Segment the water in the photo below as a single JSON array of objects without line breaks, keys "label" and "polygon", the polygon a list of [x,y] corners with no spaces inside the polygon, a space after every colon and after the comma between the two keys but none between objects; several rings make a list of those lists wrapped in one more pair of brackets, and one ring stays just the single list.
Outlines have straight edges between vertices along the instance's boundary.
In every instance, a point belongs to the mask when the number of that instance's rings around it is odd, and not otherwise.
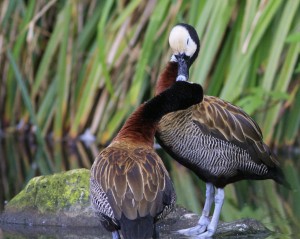
[{"label": "water", "polygon": [[[300,165],[299,154],[286,154],[280,153],[279,157],[288,180],[291,183],[293,190],[289,191],[277,185],[271,181],[243,181],[226,187],[225,192],[226,199],[221,214],[221,219],[225,221],[231,221],[243,218],[253,218],[259,220],[268,228],[276,232],[267,238],[271,239],[274,238],[300,238]],[[34,139],[30,137],[18,134],[19,135],[7,135],[0,139],[0,211],[4,209],[5,203],[18,193],[33,176],[43,175],[78,168],[90,168],[93,161],[101,148],[94,143],[88,146],[79,141],[66,141],[55,143],[49,140],[43,148],[39,147],[34,143]],[[202,207],[205,193],[203,183],[201,182],[187,170],[179,165],[164,154],[160,152],[171,172],[178,197],[178,201],[186,207],[195,211],[199,211]],[[85,229],[81,229],[71,230],[67,228],[34,228],[23,226],[10,225],[7,229],[0,225],[0,239],[5,238],[75,238],[75,234],[82,238],[110,238],[110,234],[98,236],[97,231],[89,231],[88,235]],[[193,197],[196,198],[194,205],[191,202]],[[180,186],[184,182],[184,187]],[[188,179],[188,181],[182,181]]]}]

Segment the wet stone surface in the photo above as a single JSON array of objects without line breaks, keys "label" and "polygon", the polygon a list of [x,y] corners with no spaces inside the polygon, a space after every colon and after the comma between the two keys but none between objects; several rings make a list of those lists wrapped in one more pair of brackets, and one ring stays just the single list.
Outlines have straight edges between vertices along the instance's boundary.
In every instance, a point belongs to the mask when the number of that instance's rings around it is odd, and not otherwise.
[{"label": "wet stone surface", "polygon": [[[100,225],[91,208],[89,200],[89,170],[83,169],[78,169],[62,173],[52,175],[33,178],[21,192],[6,205],[5,210],[0,216],[0,238],[103,238],[111,238],[111,234],[105,231]],[[242,219],[237,221],[226,223],[219,223],[218,229],[214,238],[266,238],[271,232],[258,221],[251,219]],[[179,206],[172,211],[165,220],[157,224],[160,237],[173,239],[182,238],[188,238],[176,233],[177,230],[195,226],[199,218],[199,215],[194,214]]]}]

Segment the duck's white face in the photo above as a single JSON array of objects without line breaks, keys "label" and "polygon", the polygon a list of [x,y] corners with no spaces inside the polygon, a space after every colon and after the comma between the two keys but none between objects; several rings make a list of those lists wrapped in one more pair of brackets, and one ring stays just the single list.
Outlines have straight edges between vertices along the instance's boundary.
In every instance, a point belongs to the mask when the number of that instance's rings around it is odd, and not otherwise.
[{"label": "duck's white face", "polygon": [[195,52],[196,52],[197,46],[196,44],[191,37],[188,31],[184,26],[178,25],[172,29],[170,34],[169,37],[169,43],[174,55],[183,54],[187,56],[192,57]]}]

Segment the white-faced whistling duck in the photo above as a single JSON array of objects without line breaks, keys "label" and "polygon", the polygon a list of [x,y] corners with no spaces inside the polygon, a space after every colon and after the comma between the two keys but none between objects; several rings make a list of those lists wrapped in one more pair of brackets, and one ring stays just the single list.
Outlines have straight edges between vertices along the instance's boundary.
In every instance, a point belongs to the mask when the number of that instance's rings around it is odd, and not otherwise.
[{"label": "white-faced whistling duck", "polygon": [[[190,169],[201,179],[206,183],[206,198],[201,217],[196,227],[178,231],[186,235],[198,235],[205,237],[210,237],[215,233],[224,199],[224,187],[228,184],[244,179],[253,179],[257,180],[272,179],[278,183],[289,187],[280,168],[276,157],[264,142],[260,128],[254,120],[241,109],[216,97],[204,95],[202,102],[185,110],[169,113],[162,118],[157,129],[156,137],[160,145],[175,159],[180,163]],[[188,70],[198,55],[200,46],[198,35],[192,26],[185,24],[178,24],[172,30],[169,37],[169,41],[173,54],[170,61],[157,82],[156,90],[157,94],[169,87],[176,81],[183,81],[188,80],[189,76]],[[210,210],[214,200],[215,208],[211,220],[209,218]]]},{"label": "white-faced whistling duck", "polygon": [[91,201],[95,212],[104,228],[111,232],[113,239],[120,239],[119,229],[120,229],[124,239],[139,239],[156,237],[155,223],[167,215],[175,204],[176,196],[170,177],[162,161],[153,149],[154,137],[157,125],[162,116],[170,112],[185,109],[200,102],[203,98],[203,91],[200,85],[187,82],[177,82],[168,89],[137,108],[137,109],[128,119],[108,147],[101,151],[92,165],[90,179],[90,185]]}]

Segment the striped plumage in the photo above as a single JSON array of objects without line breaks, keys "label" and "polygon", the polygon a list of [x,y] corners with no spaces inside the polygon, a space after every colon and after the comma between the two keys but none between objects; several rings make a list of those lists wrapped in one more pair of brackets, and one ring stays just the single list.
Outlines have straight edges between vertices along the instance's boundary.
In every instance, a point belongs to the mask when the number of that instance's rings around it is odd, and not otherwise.
[{"label": "striped plumage", "polygon": [[162,116],[170,112],[186,108],[201,101],[203,97],[201,85],[193,84],[186,82],[179,82],[149,101],[141,105],[129,118],[109,146],[100,152],[91,169],[90,184],[91,201],[95,211],[103,226],[112,233],[114,239],[120,238],[119,231],[120,229],[124,238],[134,239],[151,238],[155,233],[155,223],[160,219],[167,215],[174,206],[176,197],[170,177],[162,161],[153,148],[154,136],[157,125]]},{"label": "striped plumage", "polygon": [[[255,121],[241,109],[231,104],[216,97],[205,95],[202,102],[187,109],[167,114],[161,120],[157,129],[156,138],[163,148],[176,160],[196,173],[197,176],[207,183],[206,200],[202,214],[197,226],[190,229],[181,230],[180,232],[187,235],[199,235],[205,237],[210,237],[215,233],[220,213],[224,198],[224,193],[223,188],[228,184],[244,179],[272,179],[281,184],[288,185],[280,168],[277,158],[263,141],[261,130]],[[186,30],[186,34],[176,34],[178,27],[175,26],[170,35],[170,44],[174,52],[174,54],[163,73],[161,75],[156,87],[157,94],[174,83],[177,80],[184,80],[188,78],[188,73],[183,73],[181,77],[182,69],[181,64],[186,64],[188,69],[195,59],[195,55],[186,56],[188,45],[177,45],[174,50],[174,42],[178,42],[185,43],[187,38],[195,38],[195,30],[189,26]],[[209,212],[213,201],[214,187],[218,188],[215,197],[215,209],[213,215],[212,220],[209,219]],[[181,33],[186,25],[182,24],[179,26]],[[194,39],[194,43],[200,40]],[[183,70],[187,67],[183,65]],[[195,52],[196,56],[199,52]]]},{"label": "striped plumage", "polygon": [[263,142],[261,132],[257,125],[247,114],[237,107],[227,102],[212,96],[204,96],[203,102],[187,109],[168,114],[161,119],[156,135],[159,143],[175,158],[182,164],[193,170],[203,181],[212,183],[217,187],[224,187],[228,184],[243,179],[263,179],[272,178],[281,183],[283,179],[277,167],[278,163],[276,157]]}]

